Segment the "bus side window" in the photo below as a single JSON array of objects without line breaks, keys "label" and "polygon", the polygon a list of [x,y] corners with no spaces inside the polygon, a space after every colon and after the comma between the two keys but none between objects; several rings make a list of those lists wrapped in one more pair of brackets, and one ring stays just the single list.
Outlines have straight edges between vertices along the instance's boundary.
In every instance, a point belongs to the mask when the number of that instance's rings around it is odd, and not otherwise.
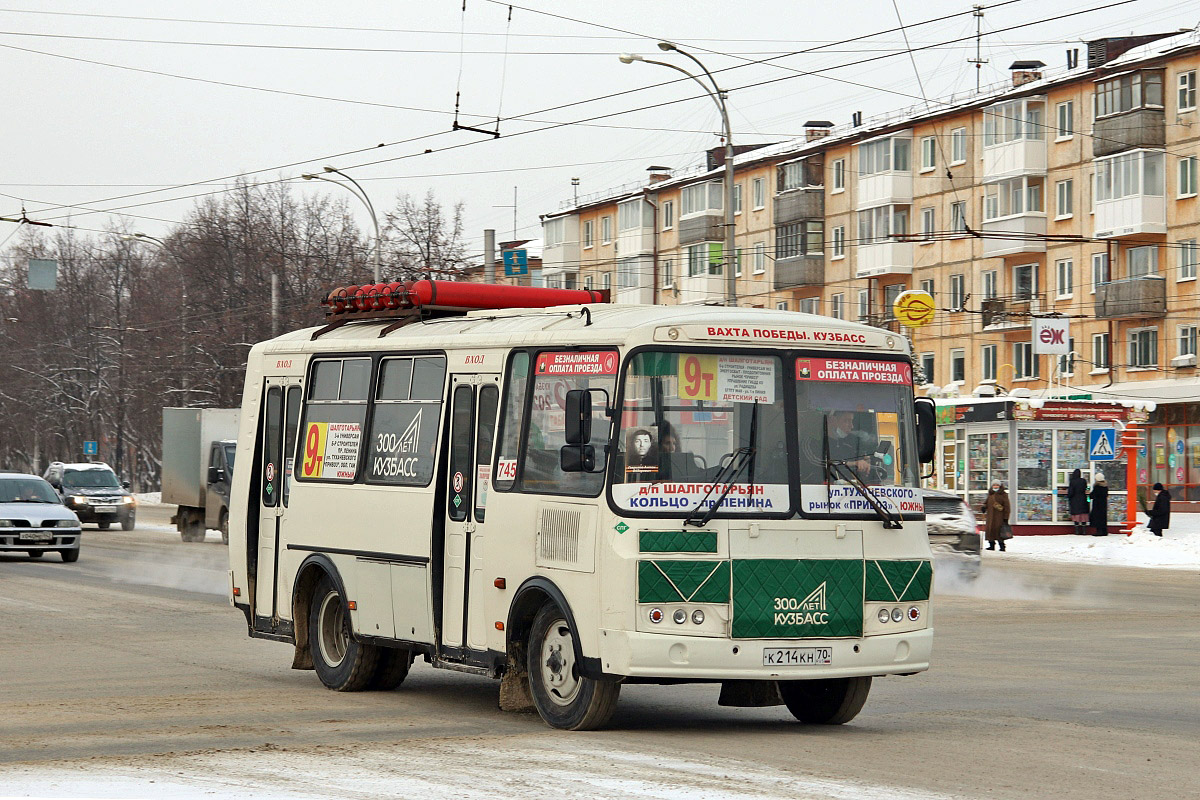
[{"label": "bus side window", "polygon": [[475,465],[477,481],[475,499],[475,517],[477,522],[484,522],[485,510],[492,466],[491,460],[499,396],[498,386],[491,384],[482,386],[479,393],[476,441],[476,456]]},{"label": "bus side window", "polygon": [[381,363],[374,401],[374,411],[367,443],[366,482],[394,485],[428,486],[433,477],[446,367],[443,356],[419,356],[415,357],[385,358]]},{"label": "bus side window", "polygon": [[518,351],[513,354],[508,365],[503,407],[497,439],[499,443],[491,484],[497,491],[510,491],[516,482],[520,440],[526,409],[527,390],[529,379],[530,355],[526,352]]},{"label": "bus side window", "polygon": [[448,515],[451,520],[457,522],[466,520],[471,506],[471,482],[469,477],[472,473],[471,464],[473,444],[474,388],[468,385],[458,385],[452,395],[450,455],[448,474],[449,489],[447,493]]},{"label": "bus side window", "polygon": [[277,387],[268,388],[266,402],[266,412],[263,431],[263,458],[262,505],[266,507],[275,507],[279,503],[281,434],[282,420],[282,390]]},{"label": "bus side window", "polygon": [[357,475],[370,390],[371,358],[346,359],[321,359],[313,363],[308,388],[308,398],[304,411],[304,428],[299,449],[301,461],[298,479],[353,483]]},{"label": "bus side window", "polygon": [[[294,467],[296,442],[298,429],[301,400],[301,389],[297,386],[292,386],[287,389],[285,408],[284,442],[283,457],[283,484],[282,495],[284,506],[288,505],[291,484]],[[231,476],[227,476],[227,480],[231,480]]]}]

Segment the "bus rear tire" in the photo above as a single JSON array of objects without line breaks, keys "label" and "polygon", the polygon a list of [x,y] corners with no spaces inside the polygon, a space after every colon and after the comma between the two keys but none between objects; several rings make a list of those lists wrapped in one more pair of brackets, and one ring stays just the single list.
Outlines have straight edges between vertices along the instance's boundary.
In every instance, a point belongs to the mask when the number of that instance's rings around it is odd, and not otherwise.
[{"label": "bus rear tire", "polygon": [[385,691],[393,690],[402,684],[409,672],[412,661],[412,652],[406,649],[386,647],[381,646],[377,666],[370,682],[369,688],[374,690]]},{"label": "bus rear tire", "polygon": [[566,730],[593,730],[605,726],[614,714],[620,691],[620,683],[591,679],[580,674],[575,651],[574,634],[563,612],[555,604],[549,603],[542,607],[532,623],[527,650],[527,665],[530,688],[535,707],[545,722],[553,727]]},{"label": "bus rear tire", "polygon": [[815,680],[794,680],[778,682],[780,693],[788,710],[800,721],[805,723],[834,725],[848,723],[861,711],[867,699],[872,681],[872,677],[853,677]]},{"label": "bus rear tire", "polygon": [[337,586],[328,575],[324,575],[317,585],[309,611],[309,642],[314,668],[321,681],[327,688],[337,691],[361,691],[367,688],[376,672],[380,650],[374,645],[357,641],[352,635],[349,612]]}]

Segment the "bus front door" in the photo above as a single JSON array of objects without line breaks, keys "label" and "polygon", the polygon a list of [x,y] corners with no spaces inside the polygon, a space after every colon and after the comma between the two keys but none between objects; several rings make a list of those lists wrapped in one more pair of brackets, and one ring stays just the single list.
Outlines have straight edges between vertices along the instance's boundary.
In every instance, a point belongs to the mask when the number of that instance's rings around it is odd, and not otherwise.
[{"label": "bus front door", "polygon": [[266,378],[265,395],[259,429],[261,460],[259,467],[259,517],[257,551],[249,554],[255,564],[254,615],[270,629],[278,623],[280,603],[278,572],[280,532],[285,520],[290,491],[301,400],[301,389],[297,380],[292,378]]},{"label": "bus front door", "polygon": [[485,596],[483,559],[485,510],[490,487],[491,458],[499,397],[499,375],[456,375],[452,377],[450,410],[449,455],[446,476],[446,509],[443,593],[441,630],[443,647],[486,649],[486,629],[482,603]]}]

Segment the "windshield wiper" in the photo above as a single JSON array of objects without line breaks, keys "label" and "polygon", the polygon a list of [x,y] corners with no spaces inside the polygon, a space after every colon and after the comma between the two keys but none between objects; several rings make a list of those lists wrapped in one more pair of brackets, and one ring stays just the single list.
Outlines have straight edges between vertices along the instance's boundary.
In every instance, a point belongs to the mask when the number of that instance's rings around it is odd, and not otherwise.
[{"label": "windshield wiper", "polygon": [[888,508],[866,485],[855,470],[849,466],[846,460],[834,460],[830,458],[829,448],[828,415],[824,415],[823,445],[825,462],[827,475],[840,476],[858,491],[884,523],[883,528],[888,529],[902,529],[901,517]]},{"label": "windshield wiper", "polygon": [[[749,440],[752,444],[737,449],[727,464],[721,468],[710,484],[703,497],[685,519],[684,524],[699,527],[705,526],[713,517],[743,473],[749,471],[749,485],[753,486],[754,467],[756,448],[753,444],[757,438],[758,403],[756,401],[752,407]],[[720,496],[701,516],[697,516],[718,486],[723,487]]]}]

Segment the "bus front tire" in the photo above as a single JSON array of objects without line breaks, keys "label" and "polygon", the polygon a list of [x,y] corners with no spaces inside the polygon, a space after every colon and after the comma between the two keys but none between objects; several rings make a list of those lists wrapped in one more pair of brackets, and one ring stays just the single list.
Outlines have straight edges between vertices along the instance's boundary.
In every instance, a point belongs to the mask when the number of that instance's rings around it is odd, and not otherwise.
[{"label": "bus front tire", "polygon": [[367,688],[375,674],[379,658],[379,648],[373,645],[355,640],[351,632],[349,612],[337,586],[328,575],[324,575],[317,585],[309,611],[309,642],[314,668],[321,681],[326,687],[336,691],[361,691]]},{"label": "bus front tire", "polygon": [[381,647],[377,666],[370,682],[369,689],[384,691],[390,691],[400,686],[408,675],[413,658],[410,650],[398,648]]},{"label": "bus front tire", "polygon": [[593,730],[605,726],[614,714],[620,691],[620,683],[591,679],[580,674],[574,646],[574,635],[564,613],[555,604],[549,603],[541,607],[532,624],[527,650],[527,665],[530,688],[535,707],[544,721],[553,727],[566,730]]},{"label": "bus front tire", "polygon": [[849,722],[861,711],[867,699],[872,681],[872,677],[854,677],[827,679],[778,681],[779,689],[786,706],[796,719],[804,723],[836,725]]}]

